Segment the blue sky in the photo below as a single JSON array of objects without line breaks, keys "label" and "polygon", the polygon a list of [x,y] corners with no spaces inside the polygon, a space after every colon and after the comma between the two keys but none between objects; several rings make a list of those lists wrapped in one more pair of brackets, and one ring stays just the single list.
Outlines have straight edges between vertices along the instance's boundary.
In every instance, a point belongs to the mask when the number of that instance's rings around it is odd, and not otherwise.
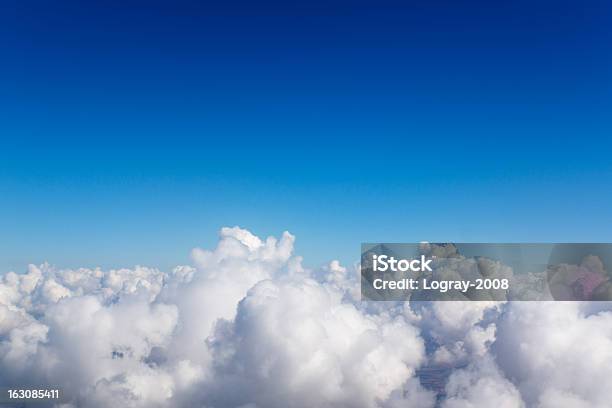
[{"label": "blue sky", "polygon": [[612,13],[607,2],[520,1],[512,2],[310,2],[299,5],[280,3],[224,2],[224,6],[192,2],[39,2],[6,1],[1,6],[0,119],[0,271],[23,270],[27,264],[48,261],[61,267],[150,265],[165,268],[188,261],[190,247],[214,245],[219,227],[239,225],[263,237],[287,230],[297,235],[296,249],[312,267],[336,257],[345,263],[357,261],[361,241],[470,241],[523,242],[612,241],[611,80]]}]

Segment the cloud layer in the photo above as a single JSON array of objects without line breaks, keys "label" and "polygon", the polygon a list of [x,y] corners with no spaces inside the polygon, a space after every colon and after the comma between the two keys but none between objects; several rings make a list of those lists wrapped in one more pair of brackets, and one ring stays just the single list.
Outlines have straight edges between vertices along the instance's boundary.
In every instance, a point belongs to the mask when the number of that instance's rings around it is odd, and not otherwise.
[{"label": "cloud layer", "polygon": [[[360,302],[356,268],[347,268],[334,261],[318,270],[307,270],[293,253],[294,237],[288,233],[262,240],[244,229],[223,227],[215,250],[193,249],[191,266],[178,266],[168,273],[147,267],[113,270],[90,269],[62,270],[47,265],[31,266],[25,274],[7,273],[0,278],[0,384],[8,386],[55,386],[63,388],[67,406],[82,407],[433,407],[459,408],[488,407],[606,407],[612,399],[612,389],[605,384],[612,375],[612,314],[608,304],[525,302],[424,302],[418,303]],[[423,372],[445,368],[437,387],[424,387]]]}]

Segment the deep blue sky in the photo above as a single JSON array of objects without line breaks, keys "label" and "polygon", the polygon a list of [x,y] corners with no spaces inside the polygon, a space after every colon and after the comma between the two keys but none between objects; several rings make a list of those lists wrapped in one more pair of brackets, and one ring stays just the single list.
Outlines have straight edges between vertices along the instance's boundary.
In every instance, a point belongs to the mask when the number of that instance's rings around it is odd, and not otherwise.
[{"label": "deep blue sky", "polygon": [[0,271],[23,270],[27,264],[48,261],[61,267],[150,265],[165,268],[187,261],[192,246],[214,246],[219,227],[240,225],[261,236],[278,235],[285,229],[297,235],[297,251],[313,266],[337,257],[345,263],[358,260],[360,241],[612,241],[612,125],[612,12],[607,1],[410,2],[312,1],[302,3],[223,2],[224,6],[179,2],[32,2],[4,1],[0,6]]}]

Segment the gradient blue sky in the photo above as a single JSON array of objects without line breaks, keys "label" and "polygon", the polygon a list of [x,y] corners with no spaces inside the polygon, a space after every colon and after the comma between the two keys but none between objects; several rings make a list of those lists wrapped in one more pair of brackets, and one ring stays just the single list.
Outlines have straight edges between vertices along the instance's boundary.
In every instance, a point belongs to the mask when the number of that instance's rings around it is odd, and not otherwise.
[{"label": "gradient blue sky", "polygon": [[312,1],[301,4],[250,2],[128,2],[4,1],[0,6],[1,65],[0,73],[0,271],[22,271],[28,263],[50,262],[60,267],[149,265],[165,268],[188,261],[190,247],[214,245],[219,227],[239,225],[263,237],[287,230],[297,235],[297,250],[312,267],[336,257],[345,263],[358,260],[361,241],[482,241],[515,242],[612,241],[612,168],[611,153],[612,71],[612,15],[609,1],[415,2]]}]

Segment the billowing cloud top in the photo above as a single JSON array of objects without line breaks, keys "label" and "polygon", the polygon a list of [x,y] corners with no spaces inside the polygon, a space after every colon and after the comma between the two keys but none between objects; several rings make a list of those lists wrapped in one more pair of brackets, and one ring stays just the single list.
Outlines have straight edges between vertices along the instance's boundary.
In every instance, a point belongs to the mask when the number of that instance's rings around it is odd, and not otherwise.
[{"label": "billowing cloud top", "polygon": [[[129,269],[57,269],[47,264],[30,266],[26,274],[6,273],[0,279],[0,385],[26,387],[55,386],[63,389],[66,407],[450,407],[609,407],[612,400],[612,388],[604,386],[612,375],[612,314],[608,303],[586,304],[577,303],[427,302],[409,304],[360,302],[356,268],[347,268],[334,261],[318,270],[307,270],[293,253],[294,236],[286,232],[278,239],[271,237],[264,240],[241,228],[223,228],[215,250],[193,249],[193,266],[178,266],[168,273],[140,266]],[[424,379],[431,373],[443,372],[432,384]]]}]

